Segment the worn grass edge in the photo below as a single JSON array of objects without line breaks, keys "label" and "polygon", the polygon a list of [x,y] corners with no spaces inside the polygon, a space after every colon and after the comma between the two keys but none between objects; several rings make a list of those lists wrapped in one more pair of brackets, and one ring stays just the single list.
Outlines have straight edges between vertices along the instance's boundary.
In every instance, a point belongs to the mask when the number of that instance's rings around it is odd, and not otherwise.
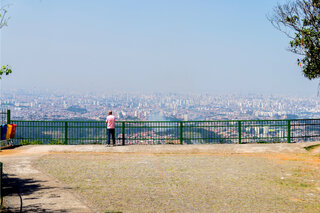
[{"label": "worn grass edge", "polygon": [[306,149],[308,151],[312,151],[314,149],[318,147],[320,147],[320,144],[316,144],[314,145],[313,145],[305,147],[303,148]]}]

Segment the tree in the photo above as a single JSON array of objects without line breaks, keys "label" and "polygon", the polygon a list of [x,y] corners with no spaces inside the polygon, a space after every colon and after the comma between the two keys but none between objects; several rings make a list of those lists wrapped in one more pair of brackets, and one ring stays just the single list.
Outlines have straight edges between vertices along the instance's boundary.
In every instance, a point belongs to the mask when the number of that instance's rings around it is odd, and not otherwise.
[{"label": "tree", "polygon": [[289,51],[290,51],[301,56],[297,60],[298,65],[302,67],[302,71],[305,77],[311,80],[313,79],[320,78],[320,0],[293,0],[295,1],[290,1],[282,5],[278,4],[273,11],[273,15],[268,17],[269,21],[273,24],[274,27],[287,35],[291,39],[290,44]]},{"label": "tree", "polygon": [[[7,10],[5,9],[9,6],[5,6],[5,7],[0,8],[0,29],[5,26],[7,26],[8,19],[10,19],[6,16],[7,14]],[[13,72],[12,71],[11,66],[7,65],[6,66],[2,66],[0,69],[0,79],[3,74],[8,75]]]}]

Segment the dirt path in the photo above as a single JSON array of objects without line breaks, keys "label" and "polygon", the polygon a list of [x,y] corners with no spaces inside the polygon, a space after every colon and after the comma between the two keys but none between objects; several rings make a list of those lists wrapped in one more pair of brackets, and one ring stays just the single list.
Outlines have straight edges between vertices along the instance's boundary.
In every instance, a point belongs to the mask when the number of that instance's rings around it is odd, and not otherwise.
[{"label": "dirt path", "polygon": [[[25,146],[13,149],[0,151],[0,162],[3,162],[6,186],[4,190],[5,199],[5,203],[8,207],[8,212],[87,212],[96,212],[85,205],[77,195],[69,188],[52,177],[36,169],[32,164],[42,156],[49,154],[62,153],[96,153],[96,155],[110,153],[155,154],[201,154],[250,153],[308,153],[303,147],[320,143],[315,141],[315,143],[295,144],[249,144],[197,145],[184,146],[174,145],[133,146],[115,147],[107,147],[100,145],[60,145],[50,146],[46,145],[34,146]],[[317,154],[320,149],[316,149]]]},{"label": "dirt path", "polygon": [[92,212],[89,208],[82,203],[72,192],[70,189],[51,177],[39,171],[32,166],[32,162],[40,157],[44,153],[29,153],[25,154],[30,147],[19,147],[21,148],[10,150],[3,150],[0,155],[0,161],[3,162],[5,178],[4,180],[5,186],[3,192],[5,196],[5,206],[9,207],[4,211],[11,212],[72,212],[76,213],[81,212]]}]

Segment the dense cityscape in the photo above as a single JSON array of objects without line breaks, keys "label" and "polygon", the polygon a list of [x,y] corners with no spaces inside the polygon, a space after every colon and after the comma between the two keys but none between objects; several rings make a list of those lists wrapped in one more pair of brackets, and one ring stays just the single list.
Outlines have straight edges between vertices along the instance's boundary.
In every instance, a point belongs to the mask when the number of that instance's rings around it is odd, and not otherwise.
[{"label": "dense cityscape", "polygon": [[320,114],[320,98],[316,97],[303,97],[251,94],[244,95],[234,94],[225,95],[203,94],[154,93],[143,93],[145,94],[121,92],[96,95],[94,94],[65,94],[53,91],[41,92],[18,90],[2,94],[1,101],[2,107],[11,109],[13,119],[30,120],[104,120],[108,110],[113,110],[118,120],[194,120],[234,120],[257,119],[318,118]]}]

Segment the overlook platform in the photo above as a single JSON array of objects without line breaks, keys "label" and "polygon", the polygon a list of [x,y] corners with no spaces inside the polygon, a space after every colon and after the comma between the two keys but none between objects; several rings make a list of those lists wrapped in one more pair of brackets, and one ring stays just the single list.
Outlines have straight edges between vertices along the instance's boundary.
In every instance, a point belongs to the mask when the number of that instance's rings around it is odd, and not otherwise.
[{"label": "overlook platform", "polygon": [[[320,144],[320,142],[308,142],[304,143],[252,144],[228,144],[178,145],[133,145],[109,147],[102,145],[28,145],[0,151],[0,161],[4,163],[4,170],[6,187],[4,191],[7,210],[14,212],[49,212],[114,212],[118,211],[147,212],[154,210],[180,211],[199,212],[221,211],[234,212],[248,212],[254,209],[258,212],[266,209],[270,212],[287,212],[291,209],[297,209],[301,212],[319,212],[318,198],[320,194],[319,181],[319,163],[320,146],[309,152],[304,147]],[[163,204],[170,200],[170,205]],[[304,201],[299,203],[296,199]]]}]

